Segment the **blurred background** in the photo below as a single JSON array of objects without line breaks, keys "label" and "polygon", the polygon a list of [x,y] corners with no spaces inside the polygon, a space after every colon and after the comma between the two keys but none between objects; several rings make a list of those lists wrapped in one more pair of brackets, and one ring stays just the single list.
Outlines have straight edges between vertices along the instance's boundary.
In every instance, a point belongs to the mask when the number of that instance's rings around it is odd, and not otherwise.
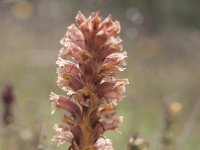
[{"label": "blurred background", "polygon": [[[118,105],[118,115],[124,116],[124,121],[120,127],[121,134],[110,132],[106,135],[112,139],[115,150],[121,150],[126,149],[129,137],[136,132],[150,143],[150,150],[161,150],[163,146],[163,132],[166,122],[166,116],[164,110],[166,99],[177,102],[178,108],[174,111],[179,113],[175,120],[176,127],[173,142],[176,150],[200,149],[199,138],[200,140],[200,22],[200,0],[169,0],[165,1],[157,0],[49,0],[0,0],[0,92],[4,90],[6,85],[12,85],[15,98],[12,109],[14,124],[11,129],[6,129],[3,119],[4,106],[1,102],[0,112],[1,116],[0,131],[0,149],[9,150],[15,150],[40,149],[51,150],[56,149],[56,143],[49,141],[54,134],[53,127],[54,123],[58,123],[63,112],[54,115],[50,115],[50,104],[48,97],[50,91],[54,91],[58,93],[63,93],[56,85],[56,62],[58,51],[60,48],[59,41],[64,35],[68,26],[74,23],[74,18],[79,9],[87,16],[93,11],[100,11],[104,19],[108,14],[112,14],[113,19],[120,21],[122,30],[121,35],[123,42],[124,49],[128,52],[127,67],[126,72],[120,73],[119,77],[127,77],[131,83],[127,86],[126,98]],[[66,144],[59,146],[59,150],[67,150]]]}]

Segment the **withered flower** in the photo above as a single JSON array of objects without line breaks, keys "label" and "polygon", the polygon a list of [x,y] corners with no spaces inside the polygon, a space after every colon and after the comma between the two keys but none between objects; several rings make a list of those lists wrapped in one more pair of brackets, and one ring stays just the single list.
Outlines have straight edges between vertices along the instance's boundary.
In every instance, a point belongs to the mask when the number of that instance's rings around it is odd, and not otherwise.
[{"label": "withered flower", "polygon": [[[127,56],[127,54],[122,47],[122,41],[119,36],[120,30],[120,25],[118,21],[113,22],[110,16],[103,20],[100,16],[99,12],[94,12],[87,18],[79,11],[76,17],[76,25],[69,26],[67,32],[60,42],[62,46],[59,52],[57,61],[58,67],[57,71],[58,77],[57,83],[60,88],[67,92],[68,97],[58,95],[52,92],[50,95],[50,100],[52,100],[52,113],[55,113],[59,108],[63,109],[67,112],[64,116],[61,123],[53,126],[57,133],[52,139],[55,140],[60,144],[67,142],[72,143],[68,150],[113,150],[111,141],[103,136],[104,132],[108,130],[117,130],[123,118],[115,116],[116,112],[116,104],[124,97],[125,87],[128,83],[128,79],[116,79],[115,77],[118,71],[123,71],[126,64],[124,60]],[[71,57],[73,61],[66,60],[67,57]]]},{"label": "withered flower", "polygon": [[149,148],[149,142],[146,140],[142,138],[141,139],[137,133],[136,133],[134,134],[129,138],[128,145],[128,150],[148,150]]},{"label": "withered flower", "polygon": [[168,96],[164,98],[163,108],[164,112],[164,116],[162,134],[161,140],[162,144],[162,150],[176,149],[176,137],[178,133],[179,123],[180,115],[182,107],[181,103],[180,103],[175,99],[171,97]]},{"label": "withered flower", "polygon": [[8,84],[10,85],[6,85],[2,92],[2,102],[4,107],[3,108],[4,110],[2,118],[3,119],[3,123],[6,125],[8,125],[12,123],[13,121],[12,105],[13,101],[14,103],[15,98],[12,85]]}]

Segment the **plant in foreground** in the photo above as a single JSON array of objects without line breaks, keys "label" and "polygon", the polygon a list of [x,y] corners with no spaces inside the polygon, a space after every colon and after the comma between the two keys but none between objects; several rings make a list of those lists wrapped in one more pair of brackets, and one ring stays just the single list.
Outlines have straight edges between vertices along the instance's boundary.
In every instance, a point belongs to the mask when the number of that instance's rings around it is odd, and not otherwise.
[{"label": "plant in foreground", "polygon": [[[117,130],[122,119],[122,117],[116,117],[116,103],[121,100],[125,91],[125,85],[129,83],[127,79],[116,79],[115,77],[118,70],[123,71],[126,64],[124,60],[127,56],[127,54],[122,48],[122,41],[119,36],[120,30],[120,25],[118,21],[113,22],[110,15],[103,22],[98,12],[94,12],[87,18],[80,12],[77,13],[76,20],[77,27],[75,24],[69,26],[66,34],[60,41],[62,47],[59,52],[57,62],[58,66],[57,70],[58,78],[57,83],[60,88],[67,92],[68,97],[62,96],[51,92],[50,96],[50,100],[52,100],[52,113],[61,108],[67,112],[64,116],[60,124],[55,124],[54,128],[57,133],[53,138],[53,140],[57,140],[59,144],[60,144],[66,141],[71,143],[70,150],[113,150],[111,141],[103,136],[104,132],[108,130]],[[66,60],[67,56],[71,57],[72,61]]]}]

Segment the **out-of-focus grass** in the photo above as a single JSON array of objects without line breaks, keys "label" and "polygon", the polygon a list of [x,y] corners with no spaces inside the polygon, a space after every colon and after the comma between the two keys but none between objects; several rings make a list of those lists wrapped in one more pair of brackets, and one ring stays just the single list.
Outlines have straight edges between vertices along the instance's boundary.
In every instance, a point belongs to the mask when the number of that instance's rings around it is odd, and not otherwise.
[{"label": "out-of-focus grass", "polygon": [[[127,70],[119,75],[119,77],[127,77],[131,83],[127,87],[126,96],[123,101],[119,103],[118,109],[119,109],[118,115],[124,116],[124,121],[121,125],[120,130],[123,134],[118,134],[110,132],[106,135],[112,139],[116,150],[126,149],[127,140],[134,132],[138,132],[141,136],[149,140],[152,149],[159,149],[159,139],[162,126],[162,101],[165,96],[171,96],[178,100],[183,106],[183,110],[180,123],[180,132],[186,132],[181,130],[185,125],[196,102],[200,100],[200,82],[199,78],[200,72],[199,68],[200,62],[200,55],[199,46],[200,34],[185,30],[172,30],[153,36],[145,36],[134,39],[127,39],[123,31],[124,46],[128,53],[128,63]],[[55,26],[46,24],[46,27],[34,25],[28,26],[21,23],[11,25],[12,21],[7,18],[8,20],[1,24],[0,39],[0,90],[8,81],[14,84],[17,100],[14,105],[15,125],[21,130],[27,129],[31,131],[39,124],[43,125],[42,135],[46,135],[46,140],[44,140],[44,145],[52,144],[50,140],[54,133],[52,128],[54,123],[58,122],[63,112],[52,116],[50,114],[50,104],[48,97],[50,91],[56,91],[59,93],[63,93],[56,85],[56,67],[55,62],[57,58],[57,54],[59,49],[59,39],[63,36],[67,26],[71,21]],[[189,134],[182,143],[184,145],[178,145],[177,150],[180,148],[183,150],[194,149],[200,149],[199,141],[200,135],[199,125],[200,121],[198,114],[193,123],[194,125]],[[0,149],[6,149],[2,147],[5,140],[5,136],[0,136]],[[11,142],[12,150],[15,150],[16,146]],[[63,145],[58,149],[63,150],[67,147]]]}]

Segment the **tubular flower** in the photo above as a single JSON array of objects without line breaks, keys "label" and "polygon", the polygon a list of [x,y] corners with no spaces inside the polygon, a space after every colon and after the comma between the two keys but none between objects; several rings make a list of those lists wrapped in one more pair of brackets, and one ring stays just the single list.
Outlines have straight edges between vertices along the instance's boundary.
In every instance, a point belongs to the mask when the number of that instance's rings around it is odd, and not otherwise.
[{"label": "tubular flower", "polygon": [[[57,134],[52,138],[60,144],[67,142],[72,143],[68,150],[112,150],[112,144],[110,140],[103,137],[104,132],[108,130],[117,130],[119,127],[119,123],[122,122],[123,117],[116,117],[116,103],[121,100],[125,91],[125,85],[129,83],[127,79],[116,79],[115,77],[118,71],[123,71],[127,63],[123,60],[127,57],[127,53],[123,49],[121,45],[122,41],[119,36],[120,30],[120,25],[118,21],[113,22],[111,16],[107,16],[103,21],[98,12],[94,12],[87,18],[79,11],[76,18],[76,24],[69,26],[65,36],[61,39],[60,43],[62,47],[59,52],[57,63],[58,67],[57,70],[58,78],[57,83],[60,88],[67,92],[67,96],[62,96],[51,92],[50,99],[52,102],[52,113],[54,113],[61,108],[67,112],[64,116],[61,123],[54,126]],[[67,57],[71,57],[72,61],[66,60]]]}]

